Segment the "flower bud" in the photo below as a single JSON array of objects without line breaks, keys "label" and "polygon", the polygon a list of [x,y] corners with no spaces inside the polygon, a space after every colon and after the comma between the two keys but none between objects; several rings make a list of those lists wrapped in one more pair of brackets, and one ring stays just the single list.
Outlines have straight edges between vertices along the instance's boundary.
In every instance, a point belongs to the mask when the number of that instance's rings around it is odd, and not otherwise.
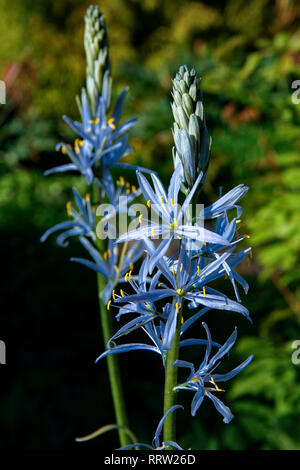
[{"label": "flower bud", "polygon": [[173,89],[172,93],[173,101],[171,105],[175,122],[173,128],[173,135],[175,147],[173,154],[174,165],[180,161],[182,165],[185,184],[182,190],[186,193],[190,190],[201,172],[203,173],[199,186],[200,191],[205,181],[209,164],[211,140],[206,127],[202,97],[202,93],[200,87],[200,79],[197,75],[195,69],[190,70],[185,65],[180,67],[173,81]]},{"label": "flower bud", "polygon": [[88,96],[92,111],[95,114],[98,101],[100,94],[104,98],[106,105],[106,109],[108,109],[110,105],[111,93],[111,77],[110,79],[111,63],[109,57],[109,53],[108,38],[104,16],[101,12],[98,6],[90,6],[86,11],[85,21],[84,43],[87,62],[87,67],[86,72],[87,76],[86,85]]}]

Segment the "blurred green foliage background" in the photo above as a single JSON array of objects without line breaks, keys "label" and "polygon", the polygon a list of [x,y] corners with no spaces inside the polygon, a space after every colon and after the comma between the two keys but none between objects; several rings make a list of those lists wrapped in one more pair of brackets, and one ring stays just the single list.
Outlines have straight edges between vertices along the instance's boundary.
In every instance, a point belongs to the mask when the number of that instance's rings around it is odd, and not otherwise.
[{"label": "blurred green foliage background", "polygon": [[[221,185],[225,191],[242,182],[251,188],[243,201],[243,231],[250,234],[254,257],[250,266],[246,263],[239,269],[251,285],[250,293],[242,300],[253,316],[253,326],[227,312],[213,313],[206,318],[218,341],[222,342],[237,324],[240,339],[230,360],[233,366],[253,352],[255,360],[228,388],[225,399],[237,416],[231,425],[225,425],[213,408],[205,403],[196,418],[178,415],[178,437],[181,445],[195,449],[300,449],[300,365],[291,363],[292,343],[300,338],[300,273],[299,256],[300,234],[300,162],[300,105],[292,102],[292,82],[300,78],[299,2],[290,0],[230,0],[226,1],[146,0],[103,0],[98,4],[106,16],[113,64],[114,98],[129,83],[130,95],[125,117],[139,116],[138,123],[130,133],[134,151],[127,159],[157,170],[166,183],[172,171],[172,118],[170,106],[171,80],[180,64],[193,65],[201,76],[208,129],[212,137],[212,156],[208,180],[203,195],[205,204],[214,201]],[[84,83],[85,63],[83,43],[84,13],[90,1],[62,0],[58,1],[0,0],[0,77],[7,86],[7,103],[0,106],[0,246],[2,265],[0,338],[7,343],[7,365],[1,367],[0,431],[2,448],[53,449],[83,446],[109,449],[118,445],[114,433],[84,444],[75,444],[73,439],[114,421],[105,364],[94,366],[94,360],[103,349],[97,306],[96,281],[92,273],[68,262],[70,256],[81,251],[76,243],[64,250],[56,247],[54,238],[42,246],[38,241],[44,230],[65,218],[65,204],[71,197],[71,187],[75,184],[84,191],[85,184],[80,177],[71,175],[43,176],[44,170],[57,164],[63,157],[55,152],[55,143],[63,139],[71,141],[74,137],[61,118],[62,114],[78,118],[75,97]],[[162,372],[160,362],[147,353],[120,357],[121,367],[126,377],[126,393],[133,432],[149,443],[162,412]],[[187,412],[191,398],[181,395]],[[199,325],[193,334],[198,337],[203,334]]]}]

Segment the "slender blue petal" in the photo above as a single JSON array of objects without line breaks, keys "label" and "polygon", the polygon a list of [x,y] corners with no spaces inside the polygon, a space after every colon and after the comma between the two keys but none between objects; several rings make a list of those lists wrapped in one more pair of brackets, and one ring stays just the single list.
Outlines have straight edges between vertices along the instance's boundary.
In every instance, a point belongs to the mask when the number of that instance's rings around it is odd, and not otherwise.
[{"label": "slender blue petal", "polygon": [[153,447],[155,448],[159,447],[159,437],[163,427],[165,420],[169,414],[173,412],[178,409],[184,409],[183,406],[179,405],[174,405],[176,406],[173,406],[168,410],[160,421],[157,427],[153,441]]},{"label": "slender blue petal", "polygon": [[212,401],[215,406],[215,407],[220,414],[222,414],[223,418],[223,422],[227,424],[234,418],[234,416],[229,408],[220,400],[212,394],[211,393],[207,391],[206,394]]}]

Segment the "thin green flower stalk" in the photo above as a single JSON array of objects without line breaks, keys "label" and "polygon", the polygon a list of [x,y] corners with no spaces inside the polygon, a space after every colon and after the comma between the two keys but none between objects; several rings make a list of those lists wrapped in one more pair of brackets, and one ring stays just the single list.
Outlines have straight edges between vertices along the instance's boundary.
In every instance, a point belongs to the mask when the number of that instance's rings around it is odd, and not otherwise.
[{"label": "thin green flower stalk", "polygon": [[[129,425],[124,398],[123,388],[118,360],[117,356],[109,356],[107,359],[107,366],[111,393],[116,420],[119,439],[121,446],[129,445],[131,441],[128,432]],[[102,296],[106,283],[105,278],[99,273],[97,273],[97,279],[98,299],[101,325],[103,340],[105,345],[107,344],[114,333],[112,318],[111,313],[109,312]],[[96,245],[100,254],[103,256],[107,249],[105,241],[97,237],[96,241]],[[127,245],[125,242],[119,261],[119,273],[121,270]],[[118,278],[116,278],[115,285],[118,285]],[[94,192],[100,188],[94,187]],[[96,225],[98,221],[96,216]]]},{"label": "thin green flower stalk", "polygon": [[110,108],[111,92],[111,62],[109,56],[109,46],[105,18],[98,6],[91,6],[87,10],[85,18],[84,44],[87,62],[86,75],[86,87],[88,96],[92,110],[95,114],[99,96],[101,95],[106,98],[106,109]]},{"label": "thin green flower stalk", "polygon": [[[179,356],[180,334],[181,330],[182,314],[182,306],[178,310],[176,330],[171,349],[167,352],[166,357],[165,377],[164,400],[164,414],[166,414],[170,408],[176,405],[176,398],[177,392],[173,390],[176,386],[178,373],[177,375],[178,368],[173,365]],[[172,441],[176,441],[176,413],[171,413],[166,417],[164,425],[163,437],[164,442]],[[171,451],[171,447],[167,446],[166,449]]]},{"label": "thin green flower stalk", "polygon": [[[108,356],[107,361],[108,373],[110,382],[111,392],[113,402],[117,425],[121,427],[118,428],[119,439],[121,446],[126,446],[131,442],[128,433],[128,421],[126,408],[124,398],[123,389],[117,356]],[[113,329],[112,318],[105,305],[100,295],[104,288],[106,282],[101,274],[97,274],[97,282],[99,297],[99,303],[100,315],[104,344],[108,343],[113,334]]]},{"label": "thin green flower stalk", "polygon": [[[85,18],[84,44],[86,55],[87,64],[86,69],[86,86],[87,94],[93,114],[95,115],[100,95],[104,98],[106,110],[110,109],[112,80],[111,77],[111,63],[109,55],[109,50],[108,35],[104,16],[98,6],[91,5],[87,10]],[[130,441],[128,434],[123,430],[128,428],[128,419],[124,400],[123,389],[117,356],[111,356],[107,358],[108,372],[117,425],[119,425],[118,432],[121,446],[128,445]],[[111,314],[107,309],[102,296],[106,281],[102,275],[98,273],[97,278],[98,295],[101,324],[104,343],[106,345],[113,334],[113,327]],[[106,250],[103,240],[97,239],[97,245],[100,255],[103,255]],[[98,189],[101,201],[101,192],[98,187]]]},{"label": "thin green flower stalk", "polygon": [[[230,409],[217,395],[225,390],[219,387],[218,383],[226,382],[241,372],[253,359],[252,355],[232,370],[223,374],[214,372],[234,345],[237,335],[237,328],[223,345],[215,342],[206,323],[202,322],[207,339],[190,338],[182,339],[188,328],[206,314],[214,310],[235,311],[251,321],[248,310],[242,305],[237,283],[248,293],[248,285],[234,268],[251,252],[250,247],[237,252],[237,243],[250,236],[240,234],[239,225],[242,209],[237,203],[249,188],[241,184],[222,196],[210,206],[201,208],[194,218],[192,208],[201,200],[199,196],[207,175],[211,143],[205,123],[200,82],[193,68],[190,72],[187,66],[181,66],[174,80],[172,108],[175,120],[173,132],[175,145],[173,155],[175,168],[167,189],[155,174],[151,174],[152,186],[142,173],[137,172],[138,183],[148,207],[153,207],[161,222],[147,220],[146,224],[121,235],[117,243],[143,240],[146,254],[137,277],[131,279],[131,272],[126,276],[132,292],[122,291],[110,300],[120,309],[116,319],[124,318],[129,313],[130,318],[111,339],[106,351],[97,358],[97,362],[110,355],[141,350],[151,351],[161,356],[165,374],[164,401],[164,415],[161,422],[164,430],[162,448],[168,450],[180,448],[176,442],[176,424],[177,394],[178,390],[189,390],[195,392],[191,404],[191,416],[195,416],[203,402],[211,401],[218,412],[222,415],[224,423],[229,424],[234,417]],[[192,363],[181,359],[180,349],[186,346],[199,347],[206,346],[198,369]],[[152,342],[148,343],[127,342],[118,345],[115,341],[140,328]],[[209,284],[223,277],[231,282],[236,301],[230,298]],[[177,383],[177,367],[186,368],[190,373],[184,383]],[[176,253],[168,257],[168,251],[174,239],[179,240]],[[205,229],[205,222],[214,219],[215,223],[212,230]],[[186,197],[178,209],[178,202],[180,189]],[[159,244],[153,242],[157,233],[163,239]],[[166,302],[162,308],[160,302]]]},{"label": "thin green flower stalk", "polygon": [[211,140],[206,125],[204,113],[202,92],[200,88],[200,78],[198,77],[194,68],[190,70],[186,65],[180,67],[173,81],[173,88],[172,93],[173,101],[171,105],[174,118],[173,133],[175,146],[173,149],[173,156],[175,169],[180,161],[182,163],[185,182],[181,186],[184,193],[188,194],[198,177],[202,171],[202,176],[198,185],[197,192],[201,190],[205,181],[209,164],[210,156]]}]

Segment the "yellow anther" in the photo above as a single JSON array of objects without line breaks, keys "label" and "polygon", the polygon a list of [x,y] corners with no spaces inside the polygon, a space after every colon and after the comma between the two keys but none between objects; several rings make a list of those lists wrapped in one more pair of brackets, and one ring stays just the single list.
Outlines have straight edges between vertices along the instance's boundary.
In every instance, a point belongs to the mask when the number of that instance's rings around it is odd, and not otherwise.
[{"label": "yellow anther", "polygon": [[253,254],[252,249],[250,249],[249,254],[250,258],[252,259],[253,258]]},{"label": "yellow anther", "polygon": [[164,306],[162,309],[163,313],[165,309],[165,308]]},{"label": "yellow anther", "polygon": [[147,205],[150,209],[151,201],[152,200],[148,200],[147,203]]},{"label": "yellow anther", "polygon": [[171,197],[170,203],[171,201],[171,205],[174,209],[174,202],[172,198]]},{"label": "yellow anther", "polygon": [[111,300],[109,300],[107,306],[107,310],[109,310],[111,302]]},{"label": "yellow anther", "polygon": [[117,273],[119,272],[119,269],[117,265],[115,265],[114,268]]},{"label": "yellow anther", "polygon": [[211,377],[210,382],[215,386],[215,390],[217,391],[221,391],[224,392],[224,390],[219,388],[217,384],[216,385],[215,381],[213,377]]},{"label": "yellow anther", "polygon": [[143,214],[140,214],[138,218],[140,224],[142,224],[142,222]]},{"label": "yellow anther", "polygon": [[130,265],[130,271],[131,273],[134,269],[134,265],[132,262]]},{"label": "yellow anther", "polygon": [[125,180],[123,176],[120,176],[119,181],[120,179],[120,183],[123,187],[125,184]]},{"label": "yellow anther", "polygon": [[251,236],[247,234],[243,235],[245,236],[245,238],[249,239],[250,237]]},{"label": "yellow anther", "polygon": [[125,276],[125,282],[127,282],[128,278],[127,280],[128,276],[128,273],[126,273]]},{"label": "yellow anther", "polygon": [[115,290],[112,291],[113,300],[117,299],[116,298],[115,294]]},{"label": "yellow anther", "polygon": [[66,203],[66,207],[68,216],[69,216],[73,215],[71,213],[71,201],[69,201]]},{"label": "yellow anther", "polygon": [[177,228],[178,226],[177,220],[175,217],[174,219],[174,223]]},{"label": "yellow anther", "polygon": [[152,236],[154,239],[155,235],[155,230],[153,226],[152,231]]},{"label": "yellow anther", "polygon": [[240,223],[241,221],[241,219],[238,219],[237,221],[236,219],[236,223]]},{"label": "yellow anther", "polygon": [[208,243],[207,245],[207,242],[204,242],[204,246],[207,247]]},{"label": "yellow anther", "polygon": [[67,147],[63,145],[61,148],[61,152],[64,154],[66,154],[67,153],[66,148]]},{"label": "yellow anther", "polygon": [[200,265],[198,265],[197,268],[197,275],[200,275]]},{"label": "yellow anther", "polygon": [[229,279],[228,278],[228,274],[225,274],[225,280]]},{"label": "yellow anther", "polygon": [[182,296],[184,294],[184,290],[179,288],[180,289],[177,289],[176,293],[180,296]]},{"label": "yellow anther", "polygon": [[174,276],[175,274],[174,265],[172,265],[172,272]]},{"label": "yellow anther", "polygon": [[136,190],[136,186],[134,185],[132,185],[132,192],[134,192],[135,194]]},{"label": "yellow anther", "polygon": [[182,272],[183,267],[183,263],[181,263],[180,268],[180,272]]},{"label": "yellow anther", "polygon": [[182,315],[181,320],[181,325],[185,324],[184,323],[184,320]]},{"label": "yellow anther", "polygon": [[125,297],[125,295],[122,289],[120,289],[121,296],[124,297]]},{"label": "yellow anther", "polygon": [[80,140],[79,138],[76,138],[74,142],[74,146],[78,148],[79,146],[83,146],[84,140]]},{"label": "yellow anther", "polygon": [[87,130],[88,133],[90,133],[92,129],[91,128],[90,126]]},{"label": "yellow anther", "polygon": [[117,127],[114,123],[115,118],[112,118],[108,120],[107,123],[109,126],[110,127],[114,130],[116,130]]},{"label": "yellow anther", "polygon": [[131,189],[127,189],[126,192],[127,195],[129,195],[131,191],[129,190]]},{"label": "yellow anther", "polygon": [[153,310],[153,309],[149,304],[145,304],[146,308],[151,309],[149,310]]},{"label": "yellow anther", "polygon": [[206,295],[206,290],[204,286],[203,288],[203,292],[204,298]]},{"label": "yellow anther", "polygon": [[162,282],[161,281],[158,285],[159,288],[161,286],[165,284]]},{"label": "yellow anther", "polygon": [[170,226],[170,230],[174,231],[175,226],[173,226],[175,225],[171,223]]},{"label": "yellow anther", "polygon": [[163,202],[163,196],[162,197],[161,195],[160,200],[163,204],[164,200]]},{"label": "yellow anther", "polygon": [[89,121],[91,125],[92,124],[97,124],[101,121],[100,120],[99,118],[96,118],[96,120],[91,120]]},{"label": "yellow anther", "polygon": [[106,261],[108,256],[107,257],[107,252],[104,252],[103,255],[104,260]]},{"label": "yellow anther", "polygon": [[128,182],[126,182],[126,187],[129,188],[130,188],[130,183]]},{"label": "yellow anther", "polygon": [[130,280],[132,280],[132,276],[131,273],[132,275],[132,270],[130,270],[128,274],[129,281]]},{"label": "yellow anther", "polygon": [[178,314],[179,312],[179,305],[176,301],[176,310]]},{"label": "yellow anther", "polygon": [[108,125],[114,130],[116,129],[116,125],[114,123],[115,119],[114,118],[110,118],[107,122]]},{"label": "yellow anther", "polygon": [[90,195],[88,192],[85,197],[86,201],[90,201]]}]

